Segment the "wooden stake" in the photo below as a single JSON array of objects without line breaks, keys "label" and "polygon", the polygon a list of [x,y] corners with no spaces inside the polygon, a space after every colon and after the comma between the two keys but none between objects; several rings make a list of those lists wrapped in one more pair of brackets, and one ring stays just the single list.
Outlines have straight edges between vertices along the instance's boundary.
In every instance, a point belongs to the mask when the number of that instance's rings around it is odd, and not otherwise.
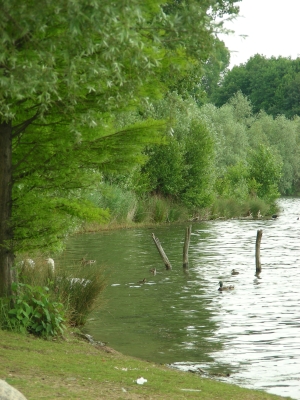
[{"label": "wooden stake", "polygon": [[260,252],[260,247],[263,230],[259,230],[257,231],[256,246],[255,256],[256,260],[256,275],[259,275],[261,272]]},{"label": "wooden stake", "polygon": [[167,270],[173,269],[161,245],[158,239],[158,238],[155,237],[154,233],[152,233],[152,237],[157,248],[162,258]]},{"label": "wooden stake", "polygon": [[183,267],[184,269],[188,269],[188,252],[190,240],[191,232],[191,226],[190,226],[186,228],[186,230],[185,241],[183,251]]}]

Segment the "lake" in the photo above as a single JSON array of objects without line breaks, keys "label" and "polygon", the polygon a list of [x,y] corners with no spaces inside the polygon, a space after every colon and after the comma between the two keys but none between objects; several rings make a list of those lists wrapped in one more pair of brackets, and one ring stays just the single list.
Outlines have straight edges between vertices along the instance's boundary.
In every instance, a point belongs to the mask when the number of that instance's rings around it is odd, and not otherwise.
[{"label": "lake", "polygon": [[[253,389],[261,389],[274,394],[300,399],[300,341],[299,337],[300,319],[299,311],[300,251],[300,199],[284,198],[279,200],[281,211],[277,219],[241,220],[219,220],[193,223],[189,252],[189,268],[186,274],[183,269],[183,248],[186,228],[190,223],[138,229],[128,229],[75,236],[69,239],[66,250],[58,263],[68,268],[83,257],[96,260],[98,266],[105,266],[108,284],[105,294],[106,306],[93,314],[85,329],[96,340],[105,342],[120,352],[154,362],[168,364],[174,368],[200,372],[206,376],[215,376],[222,381]],[[262,271],[259,278],[255,276],[255,250],[256,236],[259,229],[263,230],[261,245],[261,257]],[[172,265],[172,270],[166,270],[152,239],[152,232],[159,239]],[[218,292],[220,279],[227,285],[234,285],[234,291]],[[232,269],[236,269],[240,274],[231,276]],[[157,271],[155,276],[150,271],[154,267]]]}]

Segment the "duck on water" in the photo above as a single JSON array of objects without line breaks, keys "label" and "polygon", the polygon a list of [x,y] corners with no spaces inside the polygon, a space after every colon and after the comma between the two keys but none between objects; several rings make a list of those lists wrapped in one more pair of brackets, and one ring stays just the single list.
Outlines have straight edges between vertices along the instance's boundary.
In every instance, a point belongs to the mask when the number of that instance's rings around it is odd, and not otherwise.
[{"label": "duck on water", "polygon": [[219,285],[218,291],[224,291],[233,290],[234,288],[234,286],[232,285],[227,286],[223,286],[223,282],[221,281],[220,280]]},{"label": "duck on water", "polygon": [[234,269],[232,269],[231,275],[237,275],[240,273]]}]

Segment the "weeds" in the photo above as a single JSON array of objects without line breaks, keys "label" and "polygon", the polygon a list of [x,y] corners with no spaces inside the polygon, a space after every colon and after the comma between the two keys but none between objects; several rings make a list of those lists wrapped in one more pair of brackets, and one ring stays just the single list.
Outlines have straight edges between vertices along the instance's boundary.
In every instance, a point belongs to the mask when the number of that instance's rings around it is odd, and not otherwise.
[{"label": "weeds", "polygon": [[5,329],[23,333],[28,332],[38,336],[47,337],[62,334],[65,328],[63,306],[61,303],[54,302],[50,300],[49,291],[47,287],[32,286],[27,284],[17,283],[12,284],[13,295],[6,299],[1,299],[1,327]]},{"label": "weeds", "polygon": [[18,280],[13,285],[12,289],[14,293],[12,297],[0,299],[0,328],[24,333],[27,332],[40,336],[45,337],[58,335],[62,333],[66,324],[70,326],[79,326],[84,325],[90,313],[101,305],[101,295],[106,285],[106,281],[104,277],[103,269],[93,265],[83,267],[79,265],[72,268],[72,273],[58,269],[52,270],[44,261],[41,257],[35,260],[34,266],[27,263],[19,263],[17,270]]}]

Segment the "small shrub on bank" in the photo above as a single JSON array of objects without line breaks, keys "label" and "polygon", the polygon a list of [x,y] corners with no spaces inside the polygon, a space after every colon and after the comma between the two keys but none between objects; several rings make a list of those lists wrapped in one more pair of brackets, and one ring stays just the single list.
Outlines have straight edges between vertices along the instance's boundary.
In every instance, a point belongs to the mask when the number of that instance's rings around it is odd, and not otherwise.
[{"label": "small shrub on bank", "polygon": [[[248,208],[252,214],[253,216],[257,216],[260,211],[261,216],[262,215],[269,215],[273,213],[272,208],[269,204],[266,204],[262,199],[256,198],[252,198],[254,199],[250,199],[248,203]],[[275,207],[274,210],[277,208],[274,206]]]},{"label": "small shrub on bank", "polygon": [[106,281],[102,269],[96,266],[84,266],[76,269],[76,273],[73,269],[72,276],[65,271],[55,278],[54,285],[55,294],[65,307],[68,323],[73,326],[80,326],[84,325],[90,313],[101,305],[101,296],[106,286]]},{"label": "small shrub on bank", "polygon": [[151,196],[139,200],[136,206],[135,213],[133,219],[134,222],[139,223],[156,223],[179,222],[188,220],[189,210],[185,207],[180,204],[175,202],[170,199],[165,198],[158,196]]},{"label": "small shrub on bank", "polygon": [[[25,309],[19,309],[18,317],[27,310],[25,303],[23,292],[29,292],[31,287],[32,292],[38,292],[43,288],[47,287],[47,300],[51,309],[51,302],[54,308],[60,303],[64,311],[64,317],[67,324],[73,326],[79,326],[84,325],[90,313],[101,305],[101,295],[106,285],[103,268],[95,265],[82,265],[72,266],[72,269],[61,270],[57,265],[54,271],[46,265],[43,257],[35,258],[35,267],[19,262],[18,275],[19,286],[14,303],[23,304]],[[9,310],[9,303],[2,310],[3,319],[7,320],[7,314]],[[11,319],[9,321],[12,330],[20,330],[17,323],[13,328]],[[44,297],[42,300],[47,301]]]},{"label": "small shrub on bank", "polygon": [[211,207],[211,218],[233,218],[244,217],[251,214],[255,219],[259,213],[264,216],[267,215],[272,215],[272,213],[277,212],[276,204],[272,205],[268,204],[263,200],[259,198],[250,198],[247,200],[241,202],[233,198],[217,198]]},{"label": "small shrub on bank", "polygon": [[2,329],[12,330],[23,333],[29,332],[35,335],[45,337],[45,338],[62,334],[65,328],[64,319],[63,304],[51,301],[49,293],[49,288],[36,286],[36,287],[27,284],[17,283],[12,283],[12,289],[14,294],[9,298],[5,299],[1,299],[1,315],[0,317]]}]

